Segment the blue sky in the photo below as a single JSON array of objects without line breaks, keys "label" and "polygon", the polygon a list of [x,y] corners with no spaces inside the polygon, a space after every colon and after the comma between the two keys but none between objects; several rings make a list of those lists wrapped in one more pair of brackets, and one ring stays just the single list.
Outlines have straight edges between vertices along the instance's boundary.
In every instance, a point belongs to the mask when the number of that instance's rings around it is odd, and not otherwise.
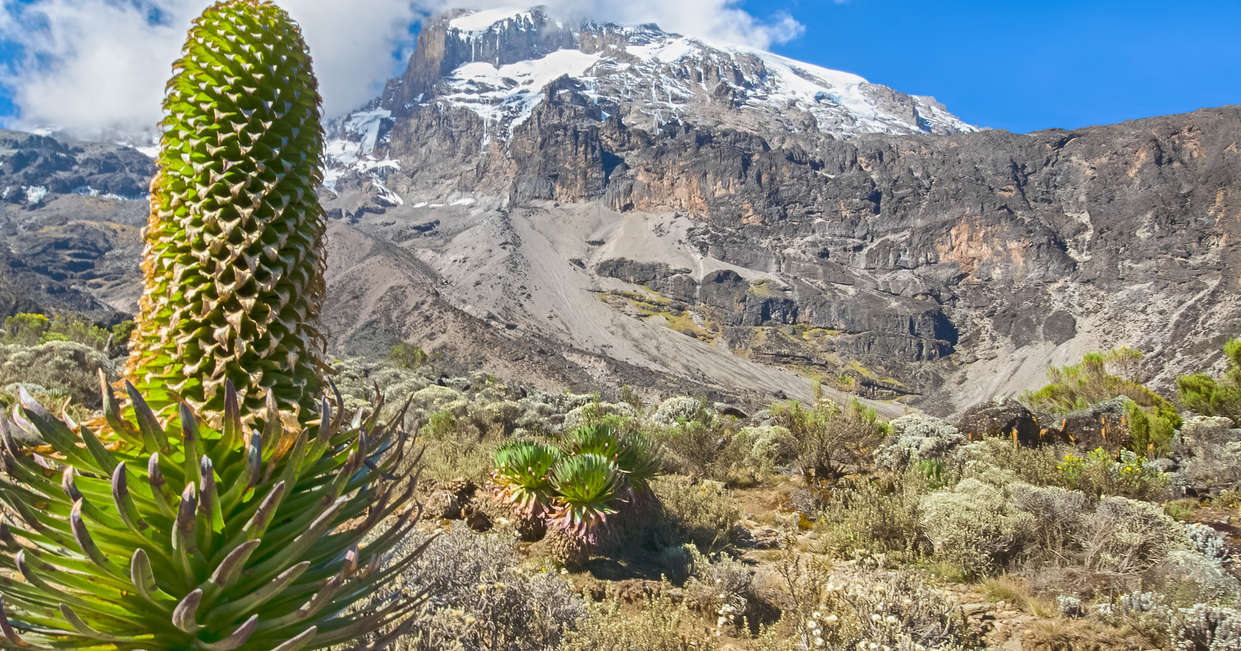
[{"label": "blue sky", "polygon": [[774,48],[780,54],[853,73],[909,93],[933,95],[966,122],[1021,132],[1053,127],[1074,128],[1241,102],[1241,0],[1114,1],[1068,0],[1013,1],[1009,0],[972,1],[850,0],[842,5],[831,0],[750,0],[744,7],[759,17],[786,10],[805,26],[805,36]]},{"label": "blue sky", "polygon": [[[788,13],[805,28],[801,37],[771,47],[779,53],[826,67],[852,72],[907,93],[933,95],[967,123],[1022,132],[1054,127],[1072,128],[1241,102],[1241,0],[1128,1],[1052,0],[1021,2],[1006,0],[739,0],[736,5],[763,22]],[[161,49],[155,57],[140,48],[161,38],[170,59],[183,33],[179,28],[157,33],[117,20],[101,32],[97,18],[86,16],[83,7],[166,5],[190,16],[208,0],[2,0],[6,12],[33,2],[68,7],[68,14],[81,13],[78,26],[62,11],[61,21],[81,31],[66,42],[81,43],[69,75],[34,94],[42,101],[38,114],[53,123],[88,121],[109,108],[109,118],[127,119],[131,103],[155,110],[166,67]],[[364,102],[401,65],[388,55],[411,47],[410,22],[418,10],[453,0],[282,0],[309,28],[318,63],[335,62],[337,70],[320,71],[342,110]],[[701,6],[718,15],[734,8],[734,0],[622,0],[619,7],[610,0],[541,0],[567,6],[631,15],[650,13],[692,19]],[[13,87],[0,86],[0,121],[14,114]],[[0,68],[19,52],[0,35]],[[113,103],[76,101],[83,95],[102,98],[118,94]],[[26,71],[30,83],[41,84],[47,79]],[[151,63],[151,70],[136,70],[133,62]],[[128,57],[105,54],[129,48]],[[141,123],[153,123],[155,119],[143,113]]]}]

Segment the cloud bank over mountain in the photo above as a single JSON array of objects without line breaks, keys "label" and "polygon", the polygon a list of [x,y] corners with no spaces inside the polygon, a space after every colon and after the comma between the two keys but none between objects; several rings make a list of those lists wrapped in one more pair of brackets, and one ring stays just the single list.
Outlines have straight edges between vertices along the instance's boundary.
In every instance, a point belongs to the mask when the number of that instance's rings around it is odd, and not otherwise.
[{"label": "cloud bank over mountain", "polygon": [[[186,26],[208,4],[200,0],[34,0],[22,3],[5,3],[0,18],[0,39],[11,53],[8,61],[0,60],[0,83],[10,89],[20,116],[7,124],[19,128],[58,127],[84,137],[134,136],[152,132],[159,117],[164,82],[183,42]],[[318,0],[285,0],[280,2],[300,23],[313,53],[328,116],[339,115],[373,98],[387,79],[401,72],[415,39],[410,30],[422,16],[456,6],[479,9],[503,6],[503,2],[468,0],[352,0],[343,3]],[[762,20],[738,8],[736,0],[683,0],[674,4],[659,0],[635,0],[628,2],[553,0],[546,3],[552,14],[570,21],[585,19],[631,23],[654,22],[669,30],[719,40],[765,47],[800,36],[803,27],[787,13]]]}]

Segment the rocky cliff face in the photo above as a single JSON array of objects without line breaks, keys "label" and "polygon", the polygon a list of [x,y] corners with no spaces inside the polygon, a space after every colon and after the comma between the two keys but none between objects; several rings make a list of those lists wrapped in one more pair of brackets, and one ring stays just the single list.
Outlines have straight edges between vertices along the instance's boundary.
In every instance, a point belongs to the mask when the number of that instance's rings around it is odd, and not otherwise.
[{"label": "rocky cliff face", "polygon": [[[858,78],[756,51],[713,45],[661,32],[655,26],[564,25],[537,10],[448,14],[426,25],[407,71],[370,105],[335,124],[323,199],[331,217],[328,324],[338,351],[376,351],[404,339],[551,385],[564,383],[691,387],[702,392],[807,395],[811,380],[878,400],[910,402],[936,412],[952,412],[984,397],[1036,387],[1048,365],[1074,362],[1083,352],[1124,344],[1145,350],[1147,379],[1167,389],[1178,373],[1215,364],[1222,339],[1241,332],[1241,108],[1231,107],[1088,129],[1020,134],[974,130],[929,98],[908,96]],[[122,310],[133,297],[140,203],[49,190],[39,201],[4,204],[4,238],[25,275]],[[27,252],[42,236],[72,254],[47,269],[31,269]]]},{"label": "rocky cliff face", "polygon": [[783,369],[878,398],[901,398],[947,410],[986,396],[1036,386],[1048,364],[1071,362],[1088,350],[1125,344],[1148,350],[1147,370],[1154,382],[1168,387],[1176,373],[1214,362],[1221,339],[1240,330],[1237,243],[1241,162],[1236,143],[1241,111],[1228,108],[1089,129],[1021,134],[974,130],[933,102],[760,52],[715,46],[640,26],[565,26],[536,11],[444,15],[425,30],[407,71],[369,111],[355,116],[354,130],[375,136],[369,142],[342,132],[336,145],[359,153],[338,167],[337,214],[409,247],[441,275],[455,301],[523,329],[545,332],[630,362],[680,373],[695,368],[695,359],[733,357],[745,367],[710,370],[721,381],[760,386],[764,380],[746,377],[754,366]]}]

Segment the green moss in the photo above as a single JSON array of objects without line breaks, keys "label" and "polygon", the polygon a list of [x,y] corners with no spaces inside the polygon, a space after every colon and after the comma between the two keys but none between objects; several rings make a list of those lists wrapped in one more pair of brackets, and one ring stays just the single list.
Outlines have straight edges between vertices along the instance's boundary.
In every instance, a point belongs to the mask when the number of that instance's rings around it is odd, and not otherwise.
[{"label": "green moss", "polygon": [[846,364],[846,368],[855,372],[865,378],[874,381],[880,381],[880,376],[857,360],[851,360]]},{"label": "green moss", "polygon": [[643,292],[635,292],[619,291],[599,294],[600,299],[615,309],[620,309],[645,318],[661,317],[665,327],[710,343],[714,342],[721,329],[718,323],[701,313],[679,307],[675,302],[645,287]]},{"label": "green moss", "polygon": [[767,298],[774,296],[775,294],[768,279],[759,279],[750,283],[749,289],[750,293],[758,297]]}]

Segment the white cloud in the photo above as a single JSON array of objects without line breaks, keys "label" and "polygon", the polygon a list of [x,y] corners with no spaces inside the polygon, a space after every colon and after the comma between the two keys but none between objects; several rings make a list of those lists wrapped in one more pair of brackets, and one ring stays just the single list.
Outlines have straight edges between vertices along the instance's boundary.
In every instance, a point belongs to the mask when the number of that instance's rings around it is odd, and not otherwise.
[{"label": "white cloud", "polygon": [[[57,126],[86,137],[151,132],[160,117],[160,101],[171,64],[179,54],[188,22],[210,3],[206,0],[1,0],[0,39],[18,45],[26,56],[0,69],[0,83],[10,88],[22,115],[11,127]],[[378,94],[387,79],[400,73],[413,42],[408,29],[421,16],[453,6],[482,8],[513,4],[513,0],[285,0],[279,3],[300,23],[311,49],[328,115],[337,115],[359,106]],[[671,31],[763,47],[800,36],[804,28],[786,13],[762,21],[740,9],[737,0],[545,0],[554,14],[569,20],[590,19],[623,23],[655,22]]]},{"label": "white cloud", "polygon": [[[27,56],[0,72],[0,82],[11,88],[22,114],[15,127],[61,126],[88,137],[111,132],[138,133],[153,130],[160,117],[160,101],[171,63],[178,57],[189,22],[209,3],[204,0],[37,0],[27,3],[5,2],[0,19],[0,38],[22,46]],[[281,3],[300,24],[312,53],[328,115],[344,112],[370,100],[403,64],[394,54],[412,45],[408,30],[418,15],[410,0],[287,0]]]},{"label": "white cloud", "polygon": [[[572,22],[584,19],[622,24],[656,23],[662,28],[668,31],[715,40],[766,48],[775,43],[783,43],[798,37],[804,32],[804,27],[788,14],[781,12],[764,21],[740,9],[740,0],[544,0],[539,2],[560,18]],[[520,0],[421,0],[421,5],[431,12],[454,7],[479,9],[521,5]]]}]

